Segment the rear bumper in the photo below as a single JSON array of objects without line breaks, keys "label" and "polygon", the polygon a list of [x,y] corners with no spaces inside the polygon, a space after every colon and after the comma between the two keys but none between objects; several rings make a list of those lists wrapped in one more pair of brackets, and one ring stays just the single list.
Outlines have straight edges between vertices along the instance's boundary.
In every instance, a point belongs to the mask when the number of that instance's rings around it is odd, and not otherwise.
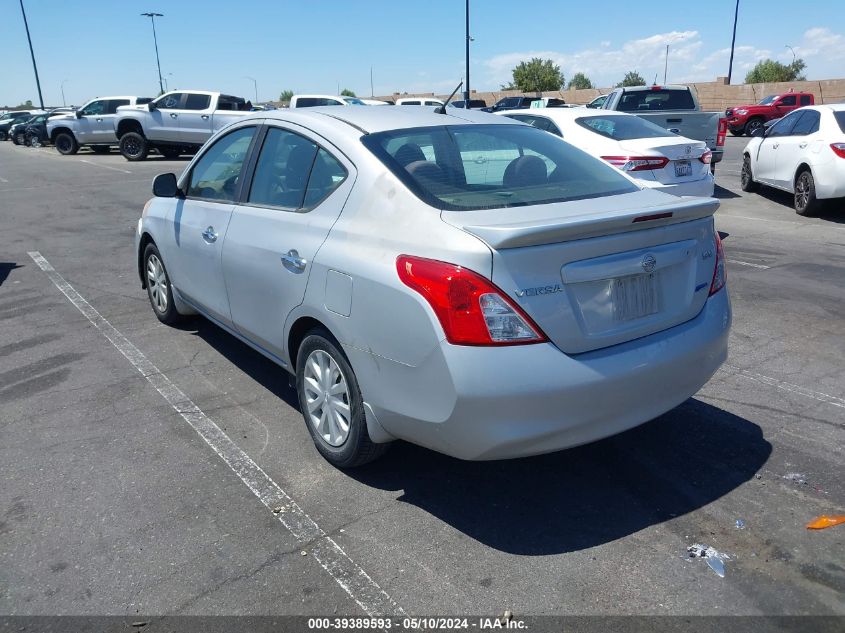
[{"label": "rear bumper", "polygon": [[630,429],[669,411],[697,392],[726,359],[731,310],[727,290],[722,290],[708,300],[702,312],[689,322],[643,338],[592,352],[569,356],[551,344],[492,348],[453,346],[444,342],[420,366],[412,367],[373,356],[367,351],[344,346],[368,402],[383,428],[392,435],[462,459],[483,460],[520,457],[554,451],[590,442]]},{"label": "rear bumper", "polygon": [[653,181],[640,181],[646,186],[652,189],[677,196],[713,197],[715,182],[712,174],[708,171],[704,177],[698,180],[675,184],[664,184]]}]

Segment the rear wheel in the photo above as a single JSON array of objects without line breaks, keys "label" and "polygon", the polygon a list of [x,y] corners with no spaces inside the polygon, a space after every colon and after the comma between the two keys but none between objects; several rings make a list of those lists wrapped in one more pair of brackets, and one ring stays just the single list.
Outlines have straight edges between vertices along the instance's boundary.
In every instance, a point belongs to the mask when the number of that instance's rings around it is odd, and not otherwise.
[{"label": "rear wheel", "polygon": [[146,138],[137,132],[129,132],[120,137],[119,148],[121,153],[128,161],[140,161],[146,159],[149,150],[149,146]]},{"label": "rear wheel", "polygon": [[741,189],[746,192],[751,192],[755,191],[759,188],[759,184],[754,181],[751,166],[751,160],[749,154],[744,154],[741,172]]},{"label": "rear wheel", "polygon": [[36,134],[29,134],[27,138],[26,144],[31,147],[42,147],[42,143],[40,137]]},{"label": "rear wheel", "polygon": [[110,146],[104,145],[96,145],[91,147],[92,151],[97,154],[106,154],[110,152]]},{"label": "rear wheel", "polygon": [[759,118],[753,118],[747,122],[744,129],[744,133],[749,136],[753,136],[753,132],[758,129],[763,127],[764,123],[763,119]]},{"label": "rear wheel", "polygon": [[820,206],[820,202],[816,197],[814,180],[812,174],[809,169],[805,169],[798,176],[795,183],[794,206],[796,213],[802,216],[811,216],[815,214]]},{"label": "rear wheel", "polygon": [[15,145],[26,145],[26,137],[23,132],[19,132],[13,136],[12,140]]},{"label": "rear wheel", "polygon": [[324,328],[316,328],[307,334],[300,347],[297,357],[296,383],[300,406],[307,427],[317,449],[327,461],[339,468],[348,468],[363,465],[381,456],[388,448],[388,444],[374,444],[368,434],[362,396],[356,377],[345,356],[332,336]]},{"label": "rear wheel", "polygon": [[168,275],[161,256],[155,244],[151,243],[145,247],[143,259],[145,280],[149,299],[152,308],[158,319],[165,324],[172,325],[180,322],[183,318],[176,310]]},{"label": "rear wheel", "polygon": [[74,136],[68,132],[62,132],[57,134],[54,141],[57,150],[60,154],[67,155],[71,155],[77,153],[79,146]]},{"label": "rear wheel", "polygon": [[0,142],[5,141],[8,139],[8,135],[6,131],[0,130]]}]

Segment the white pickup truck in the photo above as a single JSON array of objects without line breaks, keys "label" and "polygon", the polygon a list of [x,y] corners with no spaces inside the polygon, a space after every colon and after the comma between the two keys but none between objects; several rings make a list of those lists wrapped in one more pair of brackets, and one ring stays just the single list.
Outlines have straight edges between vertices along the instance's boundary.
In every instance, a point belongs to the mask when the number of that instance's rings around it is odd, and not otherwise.
[{"label": "white pickup truck", "polygon": [[213,133],[250,112],[253,106],[245,99],[215,92],[179,90],[166,93],[145,105],[119,107],[114,124],[121,154],[129,161],[144,160],[152,148],[169,158],[174,158],[184,153],[192,153],[199,149]]},{"label": "white pickup truck", "polygon": [[118,107],[139,105],[153,101],[149,97],[123,96],[109,96],[92,99],[74,112],[64,113],[49,118],[46,124],[48,137],[59,153],[67,155],[74,154],[83,146],[89,146],[97,153],[107,153],[112,145],[117,144],[114,121]]},{"label": "white pickup truck", "polygon": [[722,161],[727,130],[727,121],[723,112],[702,112],[695,94],[688,86],[655,86],[619,87],[609,93],[601,108],[634,114],[666,129],[688,138],[705,142],[712,153],[711,171],[715,171],[715,163]]}]

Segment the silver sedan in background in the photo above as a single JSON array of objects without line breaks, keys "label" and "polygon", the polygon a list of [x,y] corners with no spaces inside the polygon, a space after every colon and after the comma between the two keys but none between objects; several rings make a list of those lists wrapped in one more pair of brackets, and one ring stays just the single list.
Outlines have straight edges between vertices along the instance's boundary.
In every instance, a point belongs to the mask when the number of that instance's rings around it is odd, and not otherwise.
[{"label": "silver sedan in background", "polygon": [[305,424],[322,456],[341,468],[374,460],[393,439],[403,439],[464,459],[499,459],[549,452],[596,440],[641,424],[677,406],[701,388],[725,360],[731,316],[721,244],[712,219],[719,202],[711,198],[683,199],[640,187],[626,175],[556,137],[507,118],[455,108],[327,108],[257,113],[218,132],[177,178],[172,173],[159,176],[136,229],[138,270],[157,318],[168,324],[199,312],[294,375]]}]

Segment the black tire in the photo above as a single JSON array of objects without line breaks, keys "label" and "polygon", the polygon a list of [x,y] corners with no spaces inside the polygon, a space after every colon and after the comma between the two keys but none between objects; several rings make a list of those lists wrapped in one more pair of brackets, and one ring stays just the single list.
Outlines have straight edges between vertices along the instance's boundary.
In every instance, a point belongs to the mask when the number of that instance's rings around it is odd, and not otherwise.
[{"label": "black tire", "polygon": [[763,127],[765,122],[762,118],[753,118],[746,122],[744,129],[744,133],[749,136],[753,135],[754,130]]},{"label": "black tire", "polygon": [[741,130],[737,130],[729,129],[730,134],[736,137],[740,137],[744,134],[743,133]]},{"label": "black tire", "polygon": [[43,145],[40,138],[37,134],[28,134],[26,141],[26,145],[30,147],[42,147]]},{"label": "black tire", "polygon": [[180,148],[174,147],[161,147],[157,149],[165,159],[174,159],[178,158],[181,154]]},{"label": "black tire", "polygon": [[149,145],[147,139],[142,135],[136,132],[128,132],[121,137],[119,143],[120,152],[127,160],[132,162],[145,160],[149,151]]},{"label": "black tire", "polygon": [[740,182],[742,191],[747,192],[753,192],[759,190],[759,184],[753,180],[753,175],[751,167],[751,160],[749,154],[744,154],[741,172]]},{"label": "black tire", "polygon": [[[163,323],[170,325],[178,324],[184,317],[177,312],[167,271],[160,253],[153,242],[146,246],[143,256],[143,269],[148,297],[151,306],[158,319]],[[159,270],[159,265],[161,274],[156,274]]]},{"label": "black tire", "polygon": [[107,145],[95,145],[90,147],[95,154],[109,154],[111,147]]},{"label": "black tire", "polygon": [[814,179],[809,169],[805,169],[798,174],[795,183],[794,207],[797,214],[805,217],[815,215],[821,205],[820,201],[816,197]]},{"label": "black tire", "polygon": [[[362,396],[355,374],[337,343],[328,331],[322,328],[315,328],[306,335],[300,346],[297,358],[296,377],[296,387],[301,409],[306,426],[319,453],[330,463],[339,468],[350,468],[362,465],[378,458],[388,449],[389,444],[377,444],[372,442],[368,434]],[[314,422],[310,419],[309,402],[305,386],[306,365],[314,354],[320,352],[327,354],[336,365],[340,372],[339,380],[345,380],[347,389],[343,401],[350,412],[347,437],[339,446],[332,445],[318,431]],[[322,416],[324,401],[320,408]]]},{"label": "black tire", "polygon": [[61,132],[56,135],[54,142],[56,148],[59,153],[65,155],[72,155],[78,153],[79,146],[74,136],[69,132]]},{"label": "black tire", "polygon": [[15,134],[12,139],[12,142],[16,145],[26,145],[26,137],[24,133],[20,132]]},{"label": "black tire", "polygon": [[5,141],[8,139],[8,135],[6,131],[0,130],[0,142]]}]

